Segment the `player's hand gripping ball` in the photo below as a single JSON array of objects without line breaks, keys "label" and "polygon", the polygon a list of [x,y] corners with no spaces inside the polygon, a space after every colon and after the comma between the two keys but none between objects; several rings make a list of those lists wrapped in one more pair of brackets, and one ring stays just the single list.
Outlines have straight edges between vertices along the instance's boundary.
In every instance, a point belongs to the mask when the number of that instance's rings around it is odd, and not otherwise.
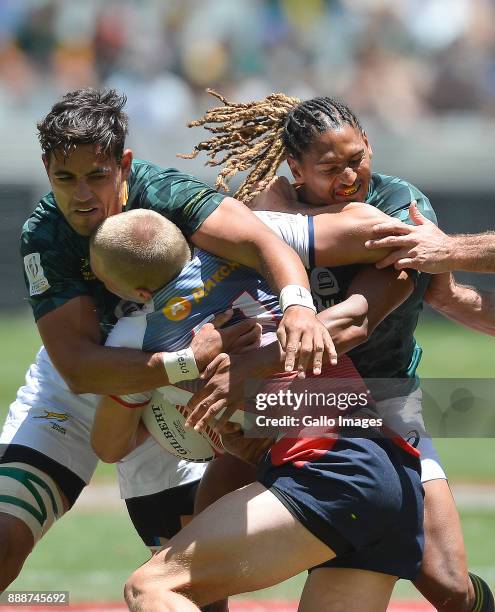
[{"label": "player's hand gripping ball", "polygon": [[[143,412],[142,421],[154,439],[166,450],[177,457],[194,462],[207,462],[224,452],[220,435],[209,425],[200,433],[189,427],[185,427],[188,411],[185,405],[192,395],[190,392],[174,387],[165,387],[155,391],[148,405]],[[244,424],[244,412],[237,410],[229,421]]]}]

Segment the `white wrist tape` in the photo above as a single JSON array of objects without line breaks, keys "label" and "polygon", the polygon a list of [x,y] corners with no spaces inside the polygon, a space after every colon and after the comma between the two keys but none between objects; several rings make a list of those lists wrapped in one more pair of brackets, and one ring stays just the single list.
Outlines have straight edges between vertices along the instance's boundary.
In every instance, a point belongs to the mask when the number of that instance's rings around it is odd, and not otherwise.
[{"label": "white wrist tape", "polygon": [[289,306],[298,305],[309,308],[315,312],[316,311],[310,291],[302,286],[294,285],[287,285],[280,291],[279,304],[283,313]]},{"label": "white wrist tape", "polygon": [[176,352],[162,353],[163,362],[170,383],[174,384],[180,381],[191,380],[199,377],[199,371],[194,356],[193,350],[189,347],[187,348]]}]

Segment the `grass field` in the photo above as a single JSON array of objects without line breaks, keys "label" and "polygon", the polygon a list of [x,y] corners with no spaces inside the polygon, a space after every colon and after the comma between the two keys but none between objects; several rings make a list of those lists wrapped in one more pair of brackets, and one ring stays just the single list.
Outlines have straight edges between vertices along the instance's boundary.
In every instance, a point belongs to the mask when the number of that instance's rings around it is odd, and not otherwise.
[{"label": "grass field", "polygon": [[[70,590],[72,601],[120,599],[124,580],[131,570],[146,559],[147,554],[131,527],[122,507],[111,504],[106,508],[102,502],[101,507],[73,512],[55,525],[47,538],[43,540],[28,560],[20,577],[13,585],[13,589]],[[417,336],[425,351],[420,373],[424,377],[466,377],[495,378],[495,339],[469,331],[443,320],[427,320],[421,324]],[[40,342],[35,327],[29,315],[0,319],[0,335],[2,339],[2,364],[0,380],[1,410],[5,412],[23,378],[25,370],[33,358]],[[437,446],[452,481],[475,482],[495,485],[495,441],[491,439],[437,440]],[[495,505],[480,505],[479,509],[475,500],[460,510],[471,568],[495,583]],[[295,598],[299,595],[304,576],[299,576],[268,591],[255,594],[256,597]],[[114,477],[113,467],[106,466],[98,468],[94,481],[102,483],[111,481]],[[415,597],[415,592],[408,583],[398,585],[397,593],[401,597]]]}]

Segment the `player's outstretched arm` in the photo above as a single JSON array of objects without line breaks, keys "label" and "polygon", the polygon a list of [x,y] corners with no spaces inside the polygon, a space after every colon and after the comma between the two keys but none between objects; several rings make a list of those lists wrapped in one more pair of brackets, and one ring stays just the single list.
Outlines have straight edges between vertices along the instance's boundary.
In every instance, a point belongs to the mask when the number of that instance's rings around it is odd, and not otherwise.
[{"label": "player's outstretched arm", "polygon": [[[264,224],[243,204],[232,198],[226,197],[215,211],[208,217],[191,237],[193,243],[203,249],[225,258],[232,259],[255,269],[264,276],[277,294],[282,293],[284,315],[278,330],[278,337],[286,352],[285,369],[291,372],[296,362],[296,352],[298,370],[302,373],[311,365],[315,374],[320,374],[324,350],[332,362],[336,363],[336,353],[330,335],[316,317],[309,289],[307,274],[297,254]],[[232,247],[235,243],[235,254]]]},{"label": "player's outstretched arm", "polygon": [[373,229],[373,234],[366,246],[370,249],[390,248],[394,250],[378,264],[378,268],[393,265],[398,269],[411,268],[434,274],[457,270],[490,273],[495,272],[495,232],[490,232],[482,234],[462,235],[449,235],[445,233],[420,213],[416,205],[412,203],[410,207],[410,216],[415,225],[408,225],[397,220],[377,224]]},{"label": "player's outstretched arm", "polygon": [[474,330],[495,336],[495,291],[484,291],[458,284],[451,273],[445,273],[432,276],[425,297],[426,302],[439,312],[451,319]]},{"label": "player's outstretched arm", "polygon": [[297,192],[285,177],[275,176],[266,189],[251,201],[250,206],[253,210],[280,212],[295,214],[299,213],[313,218],[315,250],[315,264],[321,266],[335,266],[359,263],[374,263],[383,259],[391,253],[394,247],[386,243],[382,246],[378,243],[372,249],[365,247],[365,243],[375,237],[376,227],[401,226],[401,222],[393,219],[375,207],[359,202],[350,203],[345,205],[335,205],[312,207],[297,200]]},{"label": "player's outstretched arm", "polygon": [[160,365],[159,354],[152,354],[130,349],[110,348],[101,345],[101,337],[96,309],[90,296],[79,296],[42,316],[38,321],[38,328],[44,344],[53,363],[72,391],[77,394],[86,393],[94,393],[101,394],[130,392],[129,382],[135,391],[143,390],[162,385],[166,375],[163,364]]},{"label": "player's outstretched arm", "polygon": [[[93,301],[89,296],[79,296],[42,316],[38,321],[38,328],[46,348],[57,370],[75,394],[92,393],[103,395],[119,395],[140,392],[169,384],[169,378],[163,362],[163,353],[147,353],[134,349],[102,346],[97,314]],[[254,321],[247,320],[225,329],[218,329],[229,318],[228,315],[219,317],[212,323],[205,326],[193,339],[191,345],[198,368],[202,369],[219,353],[240,345],[245,346],[254,342],[259,335],[259,328]]]},{"label": "player's outstretched arm", "polygon": [[313,217],[314,239],[314,257],[316,266],[337,266],[360,263],[375,263],[390,253],[390,249],[370,250],[365,247],[365,242],[370,238],[373,226],[381,222],[390,221],[390,217],[373,206],[361,203],[351,203],[337,209],[331,213],[323,213]]},{"label": "player's outstretched arm", "polygon": [[453,243],[453,265],[452,270],[460,270],[483,273],[495,273],[495,232],[487,232],[482,234],[456,235],[451,236]]}]

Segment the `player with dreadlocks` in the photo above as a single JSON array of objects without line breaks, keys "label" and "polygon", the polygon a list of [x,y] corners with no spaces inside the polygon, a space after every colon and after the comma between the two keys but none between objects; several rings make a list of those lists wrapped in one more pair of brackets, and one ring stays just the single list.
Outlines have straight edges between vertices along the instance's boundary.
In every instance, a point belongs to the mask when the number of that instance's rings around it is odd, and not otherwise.
[{"label": "player with dreadlocks", "polygon": [[[371,146],[358,118],[344,103],[328,97],[319,97],[304,101],[276,92],[262,100],[245,103],[231,103],[218,93],[208,90],[224,104],[208,110],[202,118],[190,123],[190,127],[202,126],[212,133],[212,137],[198,144],[191,155],[181,155],[189,159],[204,151],[210,159],[206,165],[223,167],[217,178],[216,188],[228,190],[229,180],[239,172],[250,172],[234,195],[252,208],[310,215],[307,220],[309,237],[318,232],[318,218],[329,220],[329,212],[337,222],[339,215],[356,213],[365,203],[408,223],[410,204],[435,223],[436,217],[427,197],[411,184],[400,178],[371,172]],[[382,412],[394,429],[415,438],[422,455],[422,478],[425,491],[425,551],[422,569],[415,582],[416,587],[439,610],[446,612],[494,611],[493,597],[488,586],[481,578],[468,572],[459,517],[444,473],[430,439],[425,434],[421,414],[421,392],[416,374],[422,351],[413,336],[430,276],[423,273],[411,276],[414,288],[409,298],[381,322],[373,321],[374,311],[383,305],[384,296],[372,288],[378,271],[368,266],[346,265],[329,269],[321,264],[316,256],[308,270],[314,300],[319,311],[345,299],[351,282],[360,273],[363,277],[364,294],[368,301],[371,334],[369,340],[349,353],[363,378],[385,380],[385,384],[372,386],[372,390]],[[286,159],[295,181],[292,187],[287,180],[276,176],[277,170]],[[196,400],[197,412],[209,402],[204,391]],[[225,379],[218,378],[218,387],[214,375],[207,388],[216,390]],[[409,424],[409,432],[403,429],[406,419]],[[402,427],[393,419],[400,418]],[[342,240],[336,247],[342,249]]]},{"label": "player with dreadlocks", "polygon": [[[247,204],[267,188],[282,163],[287,160],[292,170],[291,159],[299,161],[312,144],[316,134],[323,134],[331,129],[338,130],[344,123],[354,128],[361,134],[371,154],[365,133],[358,119],[350,109],[339,101],[328,98],[317,98],[304,102],[281,93],[274,93],[262,100],[248,103],[229,103],[223,96],[209,89],[209,93],[221,100],[225,106],[212,108],[200,119],[189,123],[189,127],[203,126],[216,136],[196,145],[192,154],[180,154],[180,158],[193,159],[203,150],[210,158],[206,165],[213,166],[224,165],[215,182],[215,187],[229,192],[228,181],[236,174],[253,168],[234,196]],[[323,201],[314,205],[329,205],[337,202]],[[226,151],[226,155],[221,159],[216,159],[216,155]],[[349,201],[358,201],[354,190]]]}]

